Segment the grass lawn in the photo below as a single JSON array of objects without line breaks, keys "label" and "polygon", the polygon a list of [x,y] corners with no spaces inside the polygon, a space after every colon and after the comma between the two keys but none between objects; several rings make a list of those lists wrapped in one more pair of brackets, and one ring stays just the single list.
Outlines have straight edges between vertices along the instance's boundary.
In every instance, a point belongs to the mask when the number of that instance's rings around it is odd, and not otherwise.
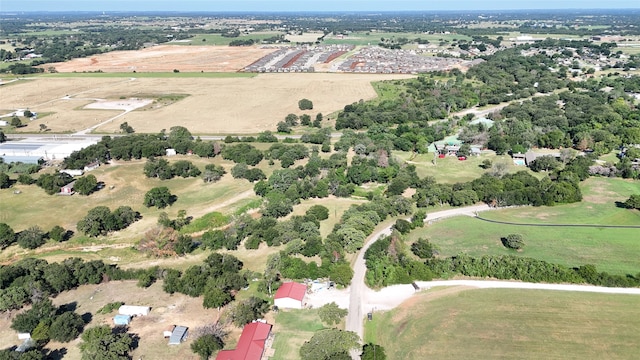
[{"label": "grass lawn", "polygon": [[[639,229],[590,228],[518,226],[491,223],[467,217],[458,217],[437,222],[414,231],[409,235],[410,241],[414,241],[419,237],[429,238],[439,248],[441,256],[449,256],[464,253],[474,256],[511,254],[529,257],[570,266],[593,264],[600,270],[616,274],[637,274],[640,270],[637,259],[640,248],[638,237]],[[485,212],[480,216],[496,220],[526,223],[548,223],[640,225],[640,211],[615,207],[615,201],[623,201],[632,193],[638,193],[640,184],[620,179],[590,178],[582,186],[585,200],[580,203],[549,207],[527,207]],[[516,252],[506,249],[499,239],[511,233],[522,234],[526,245],[523,250]]]},{"label": "grass lawn", "polygon": [[299,352],[300,347],[313,336],[315,332],[325,328],[319,318],[317,309],[306,309],[300,310],[289,309],[281,311],[275,315],[275,324],[272,332],[275,334],[274,341],[272,346],[275,351],[274,356],[269,359],[276,360],[296,360],[301,358]]},{"label": "grass lawn", "polygon": [[433,176],[438,183],[447,183],[451,184],[461,182],[466,182],[478,178],[488,171],[480,167],[483,161],[488,159],[494,164],[500,162],[507,164],[507,168],[509,172],[515,172],[528,169],[525,167],[514,165],[510,156],[506,155],[499,156],[492,152],[486,152],[479,156],[470,156],[464,161],[460,161],[456,156],[448,156],[442,159],[438,158],[435,159],[435,164],[433,163],[434,157],[434,153],[421,154],[415,155],[411,152],[394,151],[393,154],[402,160],[407,162],[416,166],[416,171],[419,177]]},{"label": "grass lawn", "polygon": [[374,314],[374,320],[365,324],[365,342],[373,342],[383,346],[389,359],[579,359],[627,359],[638,358],[638,343],[635,335],[640,325],[640,297],[633,295],[618,295],[536,290],[494,289],[462,290],[458,288],[448,288],[429,291],[412,298],[399,307],[389,312]]}]

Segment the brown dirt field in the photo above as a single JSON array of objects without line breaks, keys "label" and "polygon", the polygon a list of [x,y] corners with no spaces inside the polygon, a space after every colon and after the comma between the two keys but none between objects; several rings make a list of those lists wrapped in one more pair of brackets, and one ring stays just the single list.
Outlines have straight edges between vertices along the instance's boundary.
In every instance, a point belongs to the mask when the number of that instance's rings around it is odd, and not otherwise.
[{"label": "brown dirt field", "polygon": [[361,99],[367,100],[377,96],[370,82],[385,79],[410,78],[407,75],[361,74],[313,74],[263,74],[250,78],[91,78],[41,78],[21,82],[10,87],[0,87],[0,96],[3,100],[2,108],[7,110],[25,108],[45,115],[19,130],[25,132],[39,132],[39,123],[44,123],[53,132],[70,132],[79,131],[106,121],[122,113],[121,110],[88,110],[83,107],[99,99],[114,100],[132,98],[146,98],[171,94],[189,94],[186,98],[169,105],[155,104],[128,113],[98,128],[97,133],[120,133],[119,125],[126,120],[137,132],[152,133],[178,125],[184,126],[196,134],[239,134],[256,133],[267,130],[275,130],[277,123],[290,113],[303,114],[298,108],[298,99],[307,98],[314,102],[314,109],[306,112],[313,116],[319,112],[327,115]]},{"label": "brown dirt field", "polygon": [[233,72],[238,71],[277,49],[263,49],[256,47],[235,47],[159,45],[136,51],[116,51],[98,55],[88,58],[74,59],[68,62],[47,64],[46,69],[52,66],[59,72],[93,72],[99,70],[103,72],[170,72],[176,69],[182,72]]},{"label": "brown dirt field", "polygon": [[[128,332],[136,334],[140,337],[139,346],[132,353],[132,359],[199,359],[190,349],[191,338],[179,346],[171,346],[167,344],[168,340],[163,338],[162,332],[168,325],[180,325],[187,326],[191,330],[215,321],[220,313],[216,310],[202,308],[202,297],[193,298],[180,294],[169,295],[163,291],[161,282],[157,283],[146,289],[138,288],[135,281],[116,281],[102,284],[82,286],[75,290],[62,293],[52,300],[57,306],[74,302],[77,304],[76,313],[83,314],[88,312],[94,315],[88,327],[103,325],[113,326],[111,319],[117,311],[108,315],[96,314],[96,311],[108,303],[119,301],[132,305],[152,306],[149,316],[133,318]],[[2,348],[19,344],[15,331],[9,328],[13,316],[7,317],[5,313],[0,319],[0,344]],[[80,358],[79,344],[81,340],[77,339],[66,344],[52,342],[44,346],[48,349],[66,348],[68,352],[64,358],[74,360]]]}]

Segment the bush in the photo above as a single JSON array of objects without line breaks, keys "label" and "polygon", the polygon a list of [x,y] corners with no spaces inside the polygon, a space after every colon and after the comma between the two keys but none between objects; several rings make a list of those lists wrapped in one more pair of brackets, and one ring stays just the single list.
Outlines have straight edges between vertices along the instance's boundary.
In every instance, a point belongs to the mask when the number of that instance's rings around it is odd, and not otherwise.
[{"label": "bush", "polygon": [[304,99],[299,100],[298,105],[300,110],[312,110],[313,108],[313,102],[306,98]]},{"label": "bush", "polygon": [[522,236],[523,235],[517,234],[510,234],[505,237],[501,238],[502,244],[506,247],[512,249],[518,250],[525,246]]},{"label": "bush", "polygon": [[433,246],[427,239],[419,238],[415,243],[411,245],[411,249],[412,253],[422,259],[432,258],[435,255],[436,251]]}]

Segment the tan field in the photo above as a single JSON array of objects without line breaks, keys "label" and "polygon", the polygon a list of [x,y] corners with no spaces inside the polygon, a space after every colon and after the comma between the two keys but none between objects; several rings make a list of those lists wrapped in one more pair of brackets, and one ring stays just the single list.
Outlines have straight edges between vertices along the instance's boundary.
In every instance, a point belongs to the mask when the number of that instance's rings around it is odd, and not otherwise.
[{"label": "tan field", "polygon": [[[314,109],[307,112],[313,116],[319,112],[326,115],[336,111],[353,102],[374,98],[376,94],[370,82],[379,80],[407,78],[411,75],[357,74],[334,74],[308,73],[304,74],[263,74],[249,78],[190,78],[170,77],[148,78],[97,78],[93,77],[41,78],[21,81],[5,87],[0,87],[0,111],[4,113],[19,109],[28,109],[45,115],[18,130],[25,132],[39,132],[39,123],[43,123],[53,132],[75,132],[106,122],[94,131],[101,133],[111,133],[120,132],[119,125],[126,121],[138,132],[154,133],[178,125],[185,126],[196,134],[246,134],[269,130],[275,131],[277,123],[290,113],[303,114],[298,108],[298,100],[308,98],[314,103]],[[156,98],[173,94],[189,95],[176,102],[159,101],[145,107],[123,114],[125,108],[116,110],[84,109],[86,105],[105,100],[115,102],[131,98]]]},{"label": "tan field", "polygon": [[[172,325],[188,326],[191,331],[199,327],[213,323],[219,318],[220,314],[217,309],[203,309],[202,304],[202,297],[193,298],[178,293],[171,295],[163,291],[161,281],[146,289],[136,287],[136,281],[115,281],[96,285],[86,285],[73,290],[62,293],[53,299],[54,304],[58,306],[75,302],[77,314],[92,313],[92,320],[86,327],[92,327],[100,325],[113,325],[112,318],[117,312],[117,310],[108,315],[96,314],[97,310],[109,303],[119,301],[132,305],[150,306],[152,310],[148,316],[133,318],[128,332],[138,335],[140,339],[138,348],[132,351],[132,358],[137,359],[199,359],[189,348],[194,337],[179,345],[168,346],[168,340],[163,337],[163,331]],[[4,313],[0,321],[0,344],[3,348],[20,344],[15,331],[9,328],[16,312]],[[81,340],[79,338],[66,344],[54,342],[49,343],[44,347],[50,350],[66,348],[67,352],[64,359],[81,359],[79,347]]]},{"label": "tan field", "polygon": [[182,72],[233,72],[238,71],[254,62],[260,58],[276,50],[277,49],[264,49],[257,47],[231,47],[158,45],[137,51],[118,51],[101,54],[88,58],[80,58],[62,63],[45,64],[44,68],[54,67],[59,72],[93,72],[97,71],[108,72],[170,72],[176,69]]}]

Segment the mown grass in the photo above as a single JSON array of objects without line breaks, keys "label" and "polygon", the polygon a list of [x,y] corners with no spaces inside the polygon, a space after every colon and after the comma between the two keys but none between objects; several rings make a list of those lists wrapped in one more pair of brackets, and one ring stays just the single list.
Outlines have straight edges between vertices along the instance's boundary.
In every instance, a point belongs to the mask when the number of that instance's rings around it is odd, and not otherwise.
[{"label": "mown grass", "polygon": [[480,177],[489,170],[484,169],[480,166],[484,160],[490,160],[493,164],[500,163],[506,164],[507,172],[528,171],[526,167],[514,165],[510,156],[506,155],[496,155],[492,152],[485,152],[478,156],[469,156],[467,160],[461,161],[455,156],[448,156],[442,159],[435,157],[433,153],[420,154],[416,154],[409,152],[394,151],[393,155],[400,159],[416,166],[416,172],[420,178],[431,176],[435,178],[437,182],[450,184],[470,181]]},{"label": "mown grass", "polygon": [[371,341],[383,345],[388,359],[541,359],[632,359],[638,356],[638,345],[635,334],[640,325],[640,297],[633,295],[603,294],[534,290],[499,289],[468,290],[456,292],[451,289],[442,289],[421,294],[390,312],[376,313],[373,320],[365,324],[365,342]]},{"label": "mown grass", "polygon": [[[640,270],[637,258],[640,248],[638,237],[639,229],[551,227],[520,226],[491,223],[468,217],[457,217],[434,223],[414,231],[409,236],[410,243],[421,237],[427,238],[439,248],[440,255],[449,257],[463,252],[472,256],[493,255],[514,255],[534,258],[573,267],[586,264],[595,264],[600,271],[605,271],[615,274],[637,274]],[[485,218],[516,223],[561,224],[640,225],[640,211],[621,208],[616,206],[615,201],[623,201],[632,193],[638,193],[640,184],[620,179],[592,178],[585,181],[582,187],[585,198],[583,202],[552,207],[525,207],[484,212],[479,215]],[[500,238],[512,233],[522,234],[526,246],[518,252],[503,247]]]},{"label": "mown grass", "polygon": [[289,309],[281,311],[275,315],[275,323],[273,331],[275,336],[272,348],[276,351],[271,359],[276,360],[296,360],[301,358],[299,350],[303,343],[311,338],[315,332],[324,328],[319,318],[317,309],[304,309],[302,310]]}]

